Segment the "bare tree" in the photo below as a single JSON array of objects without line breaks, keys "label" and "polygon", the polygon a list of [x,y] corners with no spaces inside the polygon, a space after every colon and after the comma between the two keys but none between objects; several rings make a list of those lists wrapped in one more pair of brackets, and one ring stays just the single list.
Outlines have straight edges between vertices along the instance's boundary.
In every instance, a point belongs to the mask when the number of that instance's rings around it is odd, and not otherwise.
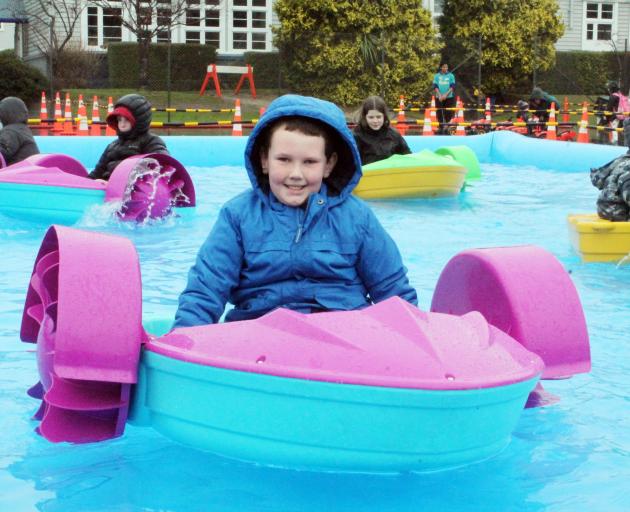
[{"label": "bare tree", "polygon": [[60,54],[72,44],[75,32],[78,26],[82,12],[85,8],[85,2],[78,0],[32,0],[21,3],[15,0],[10,3],[12,11],[18,16],[28,18],[29,41],[47,58],[49,79],[52,94],[53,85],[53,63],[58,61]]},{"label": "bare tree", "polygon": [[85,3],[80,0],[32,0],[24,6],[23,2],[13,1],[12,5],[15,13],[28,19],[31,39],[33,43],[43,54],[47,55],[51,52],[56,53],[62,51],[71,42],[82,12],[85,8]]},{"label": "bare tree", "polygon": [[170,35],[172,28],[182,23],[181,19],[185,16],[190,0],[185,0],[91,0],[91,4],[106,9],[121,9],[122,13],[121,20],[121,25],[135,35],[138,43],[139,73],[140,86],[146,86],[148,82],[149,46],[154,37],[161,33],[166,32]]}]

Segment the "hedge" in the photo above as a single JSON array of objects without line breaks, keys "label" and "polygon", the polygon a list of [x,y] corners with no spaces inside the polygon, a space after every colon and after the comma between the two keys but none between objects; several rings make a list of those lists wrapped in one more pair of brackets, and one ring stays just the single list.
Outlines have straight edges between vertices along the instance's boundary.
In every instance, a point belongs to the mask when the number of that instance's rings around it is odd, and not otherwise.
[{"label": "hedge", "polygon": [[[210,46],[195,44],[171,44],[171,90],[194,90],[200,87],[206,72],[208,64],[215,62],[216,58],[216,49]],[[111,88],[136,88],[139,84],[139,68],[138,43],[113,43],[108,46],[109,83]],[[150,45],[149,52],[148,83],[149,88],[157,90],[167,90],[168,44],[159,43]]]},{"label": "hedge", "polygon": [[537,83],[545,90],[554,94],[573,95],[591,95],[604,94],[606,90],[606,82],[612,80],[620,82],[623,91],[627,92],[630,85],[629,69],[630,65],[630,55],[618,54],[611,52],[599,52],[571,51],[571,52],[556,52],[556,66],[551,70],[539,73],[537,77]]},{"label": "hedge", "polygon": [[42,91],[47,90],[48,86],[47,80],[41,72],[35,68],[26,64],[19,58],[18,58],[13,50],[0,51],[0,69],[3,71],[0,74],[0,99],[9,96],[15,96],[21,98],[27,105],[35,100],[40,98]]}]

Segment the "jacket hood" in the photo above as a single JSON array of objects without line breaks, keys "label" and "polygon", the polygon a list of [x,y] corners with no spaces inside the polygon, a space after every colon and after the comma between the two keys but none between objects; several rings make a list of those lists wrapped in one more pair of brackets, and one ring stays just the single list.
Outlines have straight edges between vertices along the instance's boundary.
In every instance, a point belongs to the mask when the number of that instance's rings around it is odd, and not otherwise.
[{"label": "jacket hood", "polygon": [[27,124],[28,120],[28,110],[24,102],[20,98],[14,97],[5,97],[0,103],[0,120],[3,126],[16,123],[20,123]]},{"label": "jacket hood", "polygon": [[349,195],[358,183],[362,175],[360,156],[353,135],[347,127],[345,116],[341,109],[334,104],[330,102],[316,98],[289,94],[280,97],[271,102],[266,111],[255,126],[248,139],[245,151],[245,165],[252,185],[255,190],[265,196],[264,188],[260,185],[267,183],[267,178],[262,172],[260,160],[260,134],[275,121],[284,117],[295,116],[301,116],[311,118],[324,123],[333,129],[339,136],[336,149],[338,160],[336,165],[328,178],[324,180],[329,196],[338,196],[341,200]]},{"label": "jacket hood", "polygon": [[129,139],[147,132],[149,130],[152,118],[152,105],[144,96],[137,94],[129,94],[118,99],[114,105],[114,109],[119,107],[123,107],[130,111],[136,121],[133,127],[130,131],[123,134],[119,134]]},{"label": "jacket hood", "polygon": [[531,93],[530,98],[535,99],[544,99],[545,95],[544,91],[540,88],[538,87],[534,87]]}]

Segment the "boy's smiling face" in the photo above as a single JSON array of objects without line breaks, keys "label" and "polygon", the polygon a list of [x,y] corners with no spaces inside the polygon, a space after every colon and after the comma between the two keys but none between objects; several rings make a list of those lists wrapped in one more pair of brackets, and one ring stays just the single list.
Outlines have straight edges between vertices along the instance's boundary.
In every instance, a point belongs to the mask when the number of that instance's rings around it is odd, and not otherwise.
[{"label": "boy's smiling face", "polygon": [[305,204],[311,194],[316,193],[320,190],[323,179],[329,176],[337,161],[337,156],[334,152],[326,161],[324,137],[307,135],[298,131],[287,131],[283,125],[273,131],[267,154],[261,154],[262,172],[268,175],[270,188],[275,197],[283,204],[294,207],[299,207]]}]

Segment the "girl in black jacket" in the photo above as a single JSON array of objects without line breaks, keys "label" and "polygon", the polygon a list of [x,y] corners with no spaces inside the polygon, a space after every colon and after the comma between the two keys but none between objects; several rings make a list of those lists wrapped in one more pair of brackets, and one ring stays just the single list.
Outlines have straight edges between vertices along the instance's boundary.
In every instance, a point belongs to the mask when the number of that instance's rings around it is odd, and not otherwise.
[{"label": "girl in black jacket", "polygon": [[380,96],[371,96],[364,101],[361,108],[359,121],[353,133],[358,147],[363,165],[388,158],[394,154],[410,154],[411,152],[404,138],[395,130],[391,128],[386,104]]},{"label": "girl in black jacket", "polygon": [[116,131],[118,138],[107,146],[94,169],[88,176],[93,179],[108,180],[116,167],[121,161],[131,156],[153,153],[169,154],[164,142],[159,136],[152,134],[149,130],[152,116],[151,105],[146,98],[138,94],[130,94],[122,97],[115,103],[113,111],[107,115],[106,123]]}]

